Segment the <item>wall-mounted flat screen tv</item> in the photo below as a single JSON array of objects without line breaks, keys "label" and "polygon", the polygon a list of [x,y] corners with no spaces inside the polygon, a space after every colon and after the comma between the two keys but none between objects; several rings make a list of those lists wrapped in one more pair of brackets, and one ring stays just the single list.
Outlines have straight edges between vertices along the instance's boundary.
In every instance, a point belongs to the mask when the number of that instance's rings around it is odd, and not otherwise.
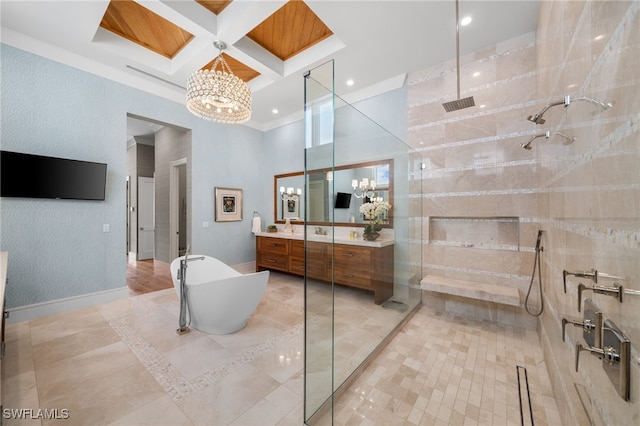
[{"label": "wall-mounted flat screen tv", "polygon": [[348,208],[350,207],[351,195],[350,193],[337,192],[336,196],[335,207],[336,208]]},{"label": "wall-mounted flat screen tv", "polygon": [[0,151],[0,197],[42,198],[88,200],[104,200],[105,196],[107,164],[101,163],[59,158],[6,151]]}]

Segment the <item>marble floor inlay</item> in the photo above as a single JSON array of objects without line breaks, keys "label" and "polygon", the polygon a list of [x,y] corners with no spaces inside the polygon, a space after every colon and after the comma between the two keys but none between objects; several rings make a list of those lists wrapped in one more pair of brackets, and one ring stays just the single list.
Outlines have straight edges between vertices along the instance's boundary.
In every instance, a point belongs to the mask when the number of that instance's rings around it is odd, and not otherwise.
[{"label": "marble floor inlay", "polygon": [[[58,315],[7,325],[2,390],[4,409],[68,410],[68,419],[3,418],[5,425],[257,425],[303,425],[303,325],[304,281],[297,277],[272,272],[264,297],[245,328],[231,335],[210,335],[194,330],[180,336],[176,334],[178,303],[174,289],[162,290]],[[334,425],[457,424],[519,424],[518,402],[514,400],[512,382],[516,363],[527,367],[532,389],[534,414],[538,424],[553,424],[559,419],[535,332],[503,327],[495,324],[436,314],[422,307],[335,404]],[[348,361],[364,338],[379,329],[380,319],[363,316],[365,323],[355,325],[354,334],[336,345],[336,356]],[[367,312],[373,305],[369,294],[352,294],[345,290],[342,310]],[[319,309],[308,318],[315,323],[324,322]],[[330,419],[321,419],[320,424],[330,424]],[[390,309],[382,315],[399,314]]]}]

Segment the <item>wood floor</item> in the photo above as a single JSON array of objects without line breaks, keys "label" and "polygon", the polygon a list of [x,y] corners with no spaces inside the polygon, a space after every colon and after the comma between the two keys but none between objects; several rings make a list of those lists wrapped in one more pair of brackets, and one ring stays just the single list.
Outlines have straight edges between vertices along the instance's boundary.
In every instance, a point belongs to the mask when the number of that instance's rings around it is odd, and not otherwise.
[{"label": "wood floor", "polygon": [[170,274],[170,268],[168,263],[163,262],[156,260],[142,260],[138,261],[129,259],[127,266],[127,284],[130,295],[138,295],[173,287],[173,283]]}]

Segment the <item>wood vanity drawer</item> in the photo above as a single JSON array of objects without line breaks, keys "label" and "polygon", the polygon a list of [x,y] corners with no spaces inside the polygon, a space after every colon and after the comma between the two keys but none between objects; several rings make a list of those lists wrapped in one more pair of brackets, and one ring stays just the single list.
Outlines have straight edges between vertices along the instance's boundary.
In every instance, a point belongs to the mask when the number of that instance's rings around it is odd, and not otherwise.
[{"label": "wood vanity drawer", "polygon": [[257,248],[259,252],[264,252],[284,254],[289,254],[289,240],[285,239],[264,237],[258,239],[258,246]]},{"label": "wood vanity drawer", "polygon": [[261,252],[258,256],[258,265],[267,268],[272,269],[276,269],[284,271],[288,271],[288,256],[285,254],[281,254]]},{"label": "wood vanity drawer", "polygon": [[300,240],[291,240],[290,243],[290,255],[294,257],[300,258],[304,259],[304,241]]},{"label": "wood vanity drawer", "polygon": [[[327,270],[322,262],[307,262],[306,269],[307,278],[311,278],[330,282],[331,278],[328,274]],[[330,268],[329,271],[330,273]]]},{"label": "wood vanity drawer", "polygon": [[293,256],[289,258],[289,272],[299,275],[304,275],[305,271],[305,264],[304,257],[293,257]]},{"label": "wood vanity drawer", "polygon": [[360,247],[348,245],[335,245],[334,250],[334,259],[336,264],[355,265],[362,265],[367,268],[369,267],[371,260],[371,249],[364,247]]},{"label": "wood vanity drawer", "polygon": [[336,264],[334,267],[334,282],[365,289],[372,290],[371,273],[369,269],[360,268],[352,266],[343,266]]}]

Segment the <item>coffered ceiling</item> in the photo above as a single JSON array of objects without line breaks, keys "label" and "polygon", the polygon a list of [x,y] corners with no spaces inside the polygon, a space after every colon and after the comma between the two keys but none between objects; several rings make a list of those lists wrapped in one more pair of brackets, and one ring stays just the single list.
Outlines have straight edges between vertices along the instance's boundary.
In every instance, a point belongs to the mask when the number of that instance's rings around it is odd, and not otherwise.
[{"label": "coffered ceiling", "polygon": [[[336,92],[351,101],[402,86],[407,73],[455,58],[455,2],[448,0],[379,1],[297,0],[110,0],[58,1],[3,0],[0,4],[3,43],[136,87],[184,104],[186,79],[194,70],[209,67],[219,52],[213,45],[214,40],[224,41],[228,47],[224,52],[225,58],[236,75],[248,82],[253,92],[253,113],[248,125],[264,131],[301,117],[303,98],[303,72],[335,58]],[[503,1],[460,0],[460,15],[473,17],[473,23],[461,30],[461,48],[462,54],[536,29],[539,2],[521,0]],[[355,82],[352,86],[345,85],[348,78]]]}]

